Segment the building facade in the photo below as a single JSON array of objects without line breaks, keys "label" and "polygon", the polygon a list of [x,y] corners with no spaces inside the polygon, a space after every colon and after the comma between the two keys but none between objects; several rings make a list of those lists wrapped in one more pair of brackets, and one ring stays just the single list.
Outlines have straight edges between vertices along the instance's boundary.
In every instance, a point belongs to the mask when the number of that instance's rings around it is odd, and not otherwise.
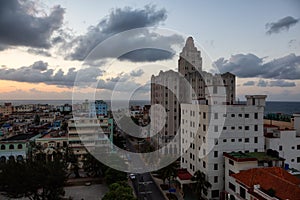
[{"label": "building facade", "polygon": [[260,95],[246,96],[247,100],[247,104],[242,104],[224,105],[225,97],[221,98],[217,93],[215,96],[211,96],[207,101],[194,101],[193,104],[181,104],[181,151],[182,155],[181,160],[181,168],[186,169],[192,175],[198,170],[204,172],[212,186],[207,197],[209,199],[220,199],[220,193],[224,190],[224,160],[223,153],[236,151],[249,152],[260,152],[264,151],[263,120],[265,101],[266,96]]}]

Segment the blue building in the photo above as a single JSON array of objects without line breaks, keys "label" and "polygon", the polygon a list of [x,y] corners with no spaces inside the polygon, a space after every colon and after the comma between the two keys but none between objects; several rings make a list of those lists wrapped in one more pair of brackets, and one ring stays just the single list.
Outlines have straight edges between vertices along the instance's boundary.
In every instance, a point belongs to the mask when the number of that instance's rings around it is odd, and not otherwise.
[{"label": "blue building", "polygon": [[102,100],[96,100],[95,103],[95,107],[96,115],[99,116],[107,116],[107,113],[108,107],[106,102]]}]

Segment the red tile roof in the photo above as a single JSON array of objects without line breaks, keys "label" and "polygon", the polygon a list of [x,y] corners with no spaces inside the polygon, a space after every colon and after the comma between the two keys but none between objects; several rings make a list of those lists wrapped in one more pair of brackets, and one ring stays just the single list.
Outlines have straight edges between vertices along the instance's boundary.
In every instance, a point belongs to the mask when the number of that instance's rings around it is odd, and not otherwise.
[{"label": "red tile roof", "polygon": [[283,169],[278,167],[271,167],[269,168],[255,168],[243,171],[239,173],[232,175],[237,181],[245,185],[250,189],[253,189],[253,186],[259,184],[262,189],[266,191],[272,188],[275,192],[275,196],[281,199],[300,200],[300,180]]}]

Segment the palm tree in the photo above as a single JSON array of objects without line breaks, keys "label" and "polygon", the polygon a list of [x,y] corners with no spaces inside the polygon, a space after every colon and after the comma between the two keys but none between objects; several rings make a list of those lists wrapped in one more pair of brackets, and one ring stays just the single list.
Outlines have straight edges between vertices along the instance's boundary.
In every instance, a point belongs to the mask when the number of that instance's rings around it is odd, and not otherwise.
[{"label": "palm tree", "polygon": [[177,176],[177,171],[179,166],[177,161],[174,162],[167,166],[159,170],[158,172],[164,183],[165,185],[165,180],[167,179],[169,183],[169,188],[170,186],[171,179]]},{"label": "palm tree", "polygon": [[209,194],[208,193],[208,189],[212,187],[212,186],[206,179],[206,175],[202,172],[198,170],[198,171],[195,172],[193,177],[190,179],[195,182],[193,184],[194,190],[199,198],[200,199],[202,199],[202,192],[205,195]]},{"label": "palm tree", "polygon": [[83,163],[83,167],[88,176],[99,177],[105,173],[102,172],[106,170],[106,166],[103,164],[90,154],[88,154],[90,153],[86,154]]}]

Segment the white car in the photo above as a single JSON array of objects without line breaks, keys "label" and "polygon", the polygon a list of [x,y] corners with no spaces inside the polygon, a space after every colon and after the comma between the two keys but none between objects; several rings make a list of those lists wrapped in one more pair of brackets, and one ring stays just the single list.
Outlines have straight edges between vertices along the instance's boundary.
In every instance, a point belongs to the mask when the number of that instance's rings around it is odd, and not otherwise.
[{"label": "white car", "polygon": [[129,177],[131,180],[137,179],[136,178],[135,174],[130,174]]}]

